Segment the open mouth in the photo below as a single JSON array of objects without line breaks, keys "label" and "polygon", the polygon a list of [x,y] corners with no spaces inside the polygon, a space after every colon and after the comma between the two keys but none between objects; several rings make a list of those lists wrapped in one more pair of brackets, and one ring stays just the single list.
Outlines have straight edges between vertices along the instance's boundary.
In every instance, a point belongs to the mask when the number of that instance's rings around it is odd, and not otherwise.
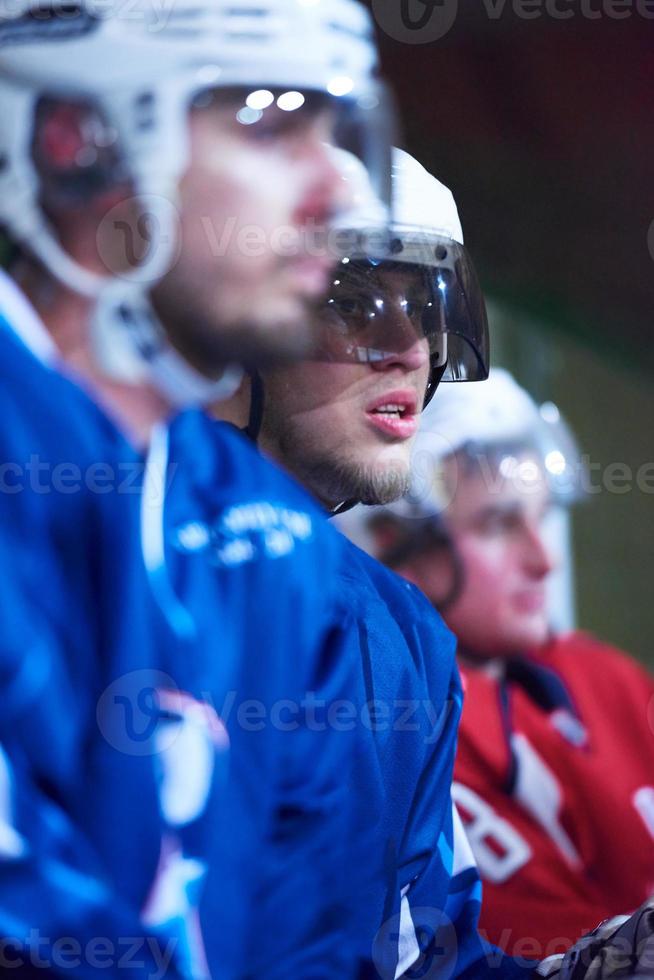
[{"label": "open mouth", "polygon": [[390,418],[401,419],[405,417],[408,413],[408,409],[406,405],[395,403],[389,403],[379,406],[372,410],[372,414],[378,415]]},{"label": "open mouth", "polygon": [[413,436],[417,430],[416,397],[413,392],[407,391],[405,392],[393,392],[379,398],[367,407],[366,412],[367,417],[376,429],[391,437],[403,439]]}]

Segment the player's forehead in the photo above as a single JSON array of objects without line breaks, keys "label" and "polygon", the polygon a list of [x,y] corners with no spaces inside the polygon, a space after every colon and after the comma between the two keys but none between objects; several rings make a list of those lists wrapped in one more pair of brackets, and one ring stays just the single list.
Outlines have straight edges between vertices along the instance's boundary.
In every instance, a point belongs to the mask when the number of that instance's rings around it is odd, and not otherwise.
[{"label": "player's forehead", "polygon": [[345,266],[341,265],[337,272],[337,277],[344,287],[350,286],[359,291],[367,292],[371,294],[380,293],[400,296],[426,290],[425,272],[417,266],[393,262],[382,263],[378,265],[371,263],[354,261]]},{"label": "player's forehead", "polygon": [[491,451],[472,448],[456,453],[447,458],[443,464],[443,479],[449,499],[447,511],[448,520],[456,526],[467,527],[486,517],[509,515],[527,519],[539,516],[550,503],[550,491],[542,461],[536,452],[529,449],[496,454]]}]

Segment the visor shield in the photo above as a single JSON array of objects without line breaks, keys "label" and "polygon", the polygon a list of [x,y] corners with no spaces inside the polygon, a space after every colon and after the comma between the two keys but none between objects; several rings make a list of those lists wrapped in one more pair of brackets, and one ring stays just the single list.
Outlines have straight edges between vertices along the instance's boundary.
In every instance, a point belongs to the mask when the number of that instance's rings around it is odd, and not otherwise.
[{"label": "visor shield", "polygon": [[452,266],[442,266],[437,269],[437,290],[441,298],[440,313],[443,319],[441,327],[448,337],[448,359],[441,381],[474,381],[485,380],[489,373],[490,360],[488,319],[484,298],[474,267],[464,247],[457,243],[451,242],[446,246],[452,258]]},{"label": "visor shield", "polygon": [[416,344],[424,343],[428,349],[433,372],[443,371],[442,380],[480,380],[488,376],[488,326],[483,298],[472,267],[463,247],[447,240],[446,251],[450,261],[441,265],[434,263],[434,248],[430,250],[432,264],[425,264],[423,254],[395,256],[383,260],[352,258],[342,260],[333,278],[327,298],[318,316],[316,357],[331,360],[368,362],[386,360],[403,353]]}]

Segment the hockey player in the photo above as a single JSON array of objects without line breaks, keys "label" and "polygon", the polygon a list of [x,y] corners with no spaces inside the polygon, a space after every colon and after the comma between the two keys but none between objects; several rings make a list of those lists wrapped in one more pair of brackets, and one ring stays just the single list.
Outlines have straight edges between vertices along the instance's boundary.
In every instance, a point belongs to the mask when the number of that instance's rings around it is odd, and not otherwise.
[{"label": "hockey player", "polygon": [[[461,228],[451,194],[405,153],[396,152],[393,176],[392,258],[375,251],[374,238],[359,229],[357,248],[338,269],[320,324],[322,358],[264,372],[262,379],[263,408],[259,440],[264,449],[297,474],[331,512],[345,501],[392,499],[408,478],[409,453],[422,404],[432,396],[443,374],[449,379],[484,377],[487,345],[485,312],[472,267],[463,248]],[[382,862],[376,861],[377,876],[356,913],[361,939],[368,937],[372,949],[360,948],[363,961],[373,957],[365,976],[484,977],[531,976],[537,968],[529,956],[511,960],[480,940],[476,927],[481,894],[476,868],[449,793],[461,699],[453,638],[422,596],[353,546],[339,584],[356,618],[359,684],[352,713],[367,733],[367,745],[351,777],[350,790],[362,823],[380,822]],[[620,951],[630,938],[614,922],[579,961],[556,958],[538,967],[538,975],[584,978],[592,957],[606,954],[612,941]],[[248,398],[237,398],[229,409],[234,421]],[[646,910],[640,916],[644,937],[651,928]],[[249,419],[251,430],[258,414],[257,406]],[[600,972],[603,977],[627,974]]]},{"label": "hockey player", "polygon": [[651,725],[652,678],[624,654],[581,632],[553,634],[546,589],[556,561],[548,536],[554,508],[566,505],[579,483],[579,461],[548,419],[553,407],[543,413],[507,373],[496,368],[487,383],[460,396],[451,388],[433,406],[415,443],[413,495],[395,509],[367,516],[380,555],[425,592],[456,633],[466,694],[455,771],[455,796],[485,886],[481,925],[493,941],[517,955],[543,956],[567,947],[600,920],[638,906],[654,891],[654,826],[652,820],[654,741]]},{"label": "hockey player", "polygon": [[[14,425],[5,439],[4,459],[14,467],[36,447],[50,466],[81,459],[74,410],[92,432],[87,464],[115,437],[83,396],[42,360],[60,366],[62,353],[141,434],[179,405],[199,402],[221,390],[214,382],[230,359],[270,352],[277,325],[291,324],[281,346],[295,348],[306,321],[306,305],[323,286],[328,257],[310,255],[302,237],[340,205],[344,182],[327,148],[344,131],[365,148],[372,171],[380,144],[373,120],[381,100],[373,79],[375,59],[366,12],[349,0],[307,5],[277,0],[265,14],[237,4],[176,4],[164,24],[152,25],[145,3],[131,19],[84,4],[15,7],[0,20],[2,97],[2,221],[21,256],[12,278],[3,278],[3,368],[10,372]],[[141,592],[104,624],[145,657],[150,690],[165,671],[157,708],[112,687],[117,662],[129,678],[131,661],[101,653],[102,684],[76,677],[85,700],[80,719],[72,718],[71,745],[92,743],[91,758],[65,782],[48,766],[26,765],[26,778],[61,806],[70,824],[97,844],[97,885],[89,891],[96,922],[115,904],[108,879],[135,916],[173,928],[178,965],[199,976],[207,966],[219,976],[347,976],[353,959],[344,932],[343,849],[348,846],[347,800],[338,784],[352,740],[326,728],[320,712],[343,689],[350,661],[340,653],[349,614],[342,599],[315,577],[339,565],[341,546],[306,496],[262,460],[244,440],[198,413],[187,414],[154,436],[144,478],[142,540],[147,573],[167,628],[152,664],[125,619]],[[133,509],[116,505],[118,519],[109,525],[87,486],[78,498],[41,507],[32,492],[18,498],[10,511],[22,533],[21,547],[35,551],[69,591],[52,613],[61,656],[52,655],[53,670],[64,691],[85,655],[83,636],[73,659],[55,621],[76,622],[76,602],[88,593],[89,608],[115,599],[110,587],[121,553],[129,566]],[[142,710],[147,736],[157,740],[165,833],[160,855],[148,829],[118,832],[135,808],[102,769],[93,753],[129,751],[113,742],[116,730],[89,731],[89,709],[106,682],[108,702]],[[237,264],[243,236],[229,243],[229,263],[209,232],[248,228],[249,211],[265,178],[273,205],[268,232],[287,220],[293,248],[280,257],[267,242],[264,263]],[[115,337],[116,384],[92,365],[87,327],[98,294],[99,338]],[[48,924],[49,936],[87,934],[88,914],[67,916],[87,890],[69,875],[69,901]],[[137,260],[116,252],[116,239],[148,203],[153,240],[136,243]],[[35,903],[24,902],[20,918],[3,898],[6,922],[15,924],[15,945],[30,956]],[[271,715],[283,700],[299,706],[305,692],[317,700],[312,714],[289,726]],[[231,774],[217,797],[213,772],[229,738]],[[39,882],[25,850],[12,867],[38,895]],[[38,614],[42,601],[32,581],[20,580],[20,596]],[[113,540],[116,563],[105,567],[105,547],[93,533],[97,522]],[[205,950],[193,912],[204,879]],[[107,461],[116,468],[133,458],[119,438]],[[120,823],[98,820],[99,802],[109,796]],[[170,227],[181,174],[181,239]],[[16,773],[26,744],[17,736],[10,747]],[[161,478],[174,475],[174,493],[162,502]],[[239,711],[243,704],[265,714],[264,725]],[[28,797],[20,795],[10,817],[19,821]],[[76,587],[89,565],[94,572],[80,594]],[[116,208],[103,227],[100,218],[110,201]],[[159,311],[178,352],[164,338]],[[16,666],[15,648],[6,649],[7,663]],[[54,741],[57,718],[43,733]],[[204,215],[207,202],[223,210]]]},{"label": "hockey player", "polygon": [[[263,414],[259,442],[265,450],[295,473],[330,512],[346,502],[391,500],[402,492],[408,477],[409,452],[422,406],[433,394],[442,376],[482,378],[486,370],[487,330],[483,301],[462,242],[462,233],[452,195],[406,153],[394,151],[392,259],[376,250],[373,231],[360,229],[357,248],[340,264],[319,322],[319,355],[312,360],[263,372]],[[367,733],[366,751],[353,775],[350,789],[363,822],[373,822],[381,815],[383,865],[357,915],[362,925],[362,960],[373,954],[372,976],[393,977],[418,969],[424,976],[462,976],[466,970],[488,968],[475,928],[480,892],[473,861],[450,800],[450,783],[461,698],[452,637],[421,595],[352,546],[339,586],[356,616],[358,673],[357,720]],[[501,976],[528,974],[531,969],[504,962]]]}]

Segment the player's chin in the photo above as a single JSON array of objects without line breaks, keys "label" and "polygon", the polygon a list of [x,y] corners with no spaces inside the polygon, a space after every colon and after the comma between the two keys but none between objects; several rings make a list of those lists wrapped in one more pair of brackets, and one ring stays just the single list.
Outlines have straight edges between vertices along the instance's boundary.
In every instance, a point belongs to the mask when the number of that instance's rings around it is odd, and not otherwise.
[{"label": "player's chin", "polygon": [[548,619],[545,615],[540,614],[538,615],[526,615],[522,617],[520,622],[514,625],[514,647],[529,651],[537,650],[546,644],[549,636],[550,630]]},{"label": "player's chin", "polygon": [[407,492],[409,485],[409,469],[408,460],[401,456],[388,454],[382,459],[377,455],[369,461],[365,469],[368,475],[368,491],[363,502],[369,504],[389,504],[397,500]]},{"label": "player's chin", "polygon": [[368,461],[371,466],[382,473],[386,471],[397,475],[407,480],[410,472],[411,444],[407,443],[396,443],[390,444],[385,440],[373,437],[368,448]]}]

